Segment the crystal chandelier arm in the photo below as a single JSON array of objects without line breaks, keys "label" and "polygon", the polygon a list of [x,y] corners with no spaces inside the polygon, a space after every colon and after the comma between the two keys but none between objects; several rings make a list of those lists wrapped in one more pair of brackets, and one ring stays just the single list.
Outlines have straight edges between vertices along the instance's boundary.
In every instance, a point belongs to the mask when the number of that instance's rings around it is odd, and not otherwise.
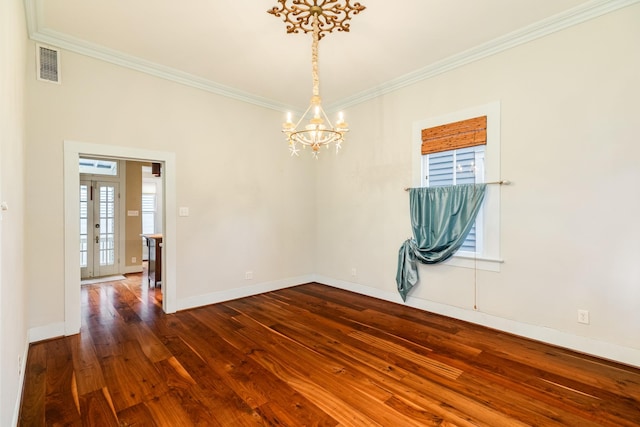
[{"label": "crystal chandelier arm", "polygon": [[333,129],[333,125],[331,121],[322,107],[320,107],[320,110],[322,115],[327,123],[328,127],[332,129]]},{"label": "crystal chandelier arm", "polygon": [[313,105],[309,105],[298,121],[297,121],[295,125],[295,128],[296,130],[305,118],[309,112]]}]

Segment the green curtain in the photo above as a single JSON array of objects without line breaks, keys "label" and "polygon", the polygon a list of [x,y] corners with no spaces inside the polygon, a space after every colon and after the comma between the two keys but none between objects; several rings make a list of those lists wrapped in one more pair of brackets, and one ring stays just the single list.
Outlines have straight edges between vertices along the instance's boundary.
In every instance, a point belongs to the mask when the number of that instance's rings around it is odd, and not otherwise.
[{"label": "green curtain", "polygon": [[405,241],[399,250],[397,274],[396,279],[398,290],[403,300],[406,301],[407,294],[418,282],[417,260],[425,264],[433,264],[445,261],[453,255],[464,242],[474,223],[485,194],[486,184],[466,184],[461,185],[410,189],[410,211],[413,237]]}]

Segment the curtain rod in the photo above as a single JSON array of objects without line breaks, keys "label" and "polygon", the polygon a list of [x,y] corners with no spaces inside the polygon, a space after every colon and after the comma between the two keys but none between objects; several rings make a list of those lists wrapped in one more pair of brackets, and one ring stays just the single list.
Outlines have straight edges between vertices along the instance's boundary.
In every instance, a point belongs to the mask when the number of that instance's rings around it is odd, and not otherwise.
[{"label": "curtain rod", "polygon": [[[510,181],[506,180],[499,180],[501,181],[497,181],[487,182],[483,184],[490,185],[510,185],[511,183]],[[408,187],[403,190],[408,191],[412,188]]]}]

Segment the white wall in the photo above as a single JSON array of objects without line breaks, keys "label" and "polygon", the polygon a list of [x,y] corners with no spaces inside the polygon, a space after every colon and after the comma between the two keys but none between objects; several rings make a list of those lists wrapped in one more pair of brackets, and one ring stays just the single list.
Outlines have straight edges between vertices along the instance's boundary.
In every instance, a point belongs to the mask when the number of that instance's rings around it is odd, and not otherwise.
[{"label": "white wall", "polygon": [[9,426],[14,423],[22,378],[18,372],[18,368],[23,369],[25,363],[18,364],[18,358],[25,356],[27,340],[26,311],[26,286],[24,276],[24,252],[23,248],[24,216],[24,171],[25,117],[24,105],[26,38],[24,8],[21,0],[8,0],[0,2],[0,202],[6,202],[9,210],[0,213],[0,290],[0,393],[0,425]]},{"label": "white wall", "polygon": [[[513,181],[513,186],[502,187],[501,228],[502,265],[500,273],[441,265],[420,267],[421,282],[408,299],[410,304],[640,366],[640,220],[640,145],[637,137],[640,112],[640,5],[635,5],[457,69],[349,109],[350,136],[340,157],[323,159],[318,178],[318,253],[323,254],[317,268],[323,282],[400,302],[394,287],[399,245],[411,234],[407,194],[402,188],[412,185],[412,123],[496,101],[501,101],[501,178]],[[590,310],[591,325],[577,324],[577,309]],[[474,286],[477,282],[478,311],[473,310]],[[357,277],[351,277],[351,268],[357,268]]]},{"label": "white wall", "polygon": [[[177,218],[176,292],[178,309],[198,305],[263,289],[297,283],[313,271],[314,208],[312,194],[314,179],[312,159],[291,159],[279,127],[284,114],[218,96],[79,55],[64,51],[61,55],[63,83],[59,85],[36,81],[33,71],[33,58],[29,58],[27,81],[29,118],[36,126],[29,127],[27,153],[27,256],[31,261],[28,271],[30,328],[38,329],[64,322],[63,196],[63,144],[64,140],[175,153],[177,206],[190,207],[190,216]],[[253,280],[245,280],[245,271],[253,271]]]}]

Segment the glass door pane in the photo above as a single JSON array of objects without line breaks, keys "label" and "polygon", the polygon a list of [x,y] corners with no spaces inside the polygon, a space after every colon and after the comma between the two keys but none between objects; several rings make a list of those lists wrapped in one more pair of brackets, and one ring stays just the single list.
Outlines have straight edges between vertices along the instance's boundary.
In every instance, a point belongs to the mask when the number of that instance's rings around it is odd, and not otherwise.
[{"label": "glass door pane", "polygon": [[116,273],[117,223],[117,207],[118,187],[118,183],[102,182],[97,182],[98,202],[97,210],[98,216],[96,224],[99,238],[98,241],[97,265],[99,269],[99,276]]}]

